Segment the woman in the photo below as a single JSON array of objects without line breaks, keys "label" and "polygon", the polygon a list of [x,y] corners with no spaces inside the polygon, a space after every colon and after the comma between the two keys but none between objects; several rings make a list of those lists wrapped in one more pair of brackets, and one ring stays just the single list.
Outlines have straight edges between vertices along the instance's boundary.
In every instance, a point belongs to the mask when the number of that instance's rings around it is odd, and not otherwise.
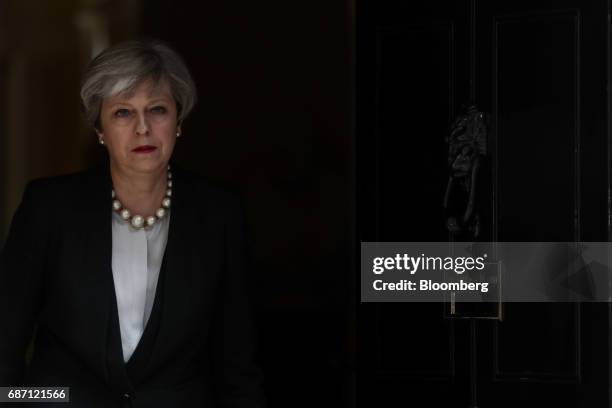
[{"label": "woman", "polygon": [[[181,137],[181,124],[194,105],[196,95],[194,83],[181,59],[170,48],[157,42],[124,42],[102,52],[90,63],[80,92],[85,115],[94,128],[100,143],[109,153],[107,165],[77,174],[33,181],[26,188],[22,202],[15,215],[0,260],[0,386],[70,386],[70,407],[260,407],[264,405],[261,387],[261,373],[253,361],[253,332],[246,295],[243,219],[238,201],[231,195],[210,186],[201,179],[169,163],[177,137]],[[36,333],[31,363],[26,368],[23,357],[35,327]],[[45,406],[39,401],[32,406]]]}]

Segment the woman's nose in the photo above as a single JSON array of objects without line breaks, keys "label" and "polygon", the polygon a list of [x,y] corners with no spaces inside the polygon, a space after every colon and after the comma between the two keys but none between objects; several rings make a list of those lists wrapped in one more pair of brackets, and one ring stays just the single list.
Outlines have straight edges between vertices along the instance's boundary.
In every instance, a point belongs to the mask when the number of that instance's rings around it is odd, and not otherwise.
[{"label": "woman's nose", "polygon": [[136,133],[139,135],[148,135],[149,133],[149,125],[145,114],[140,112],[137,116],[137,124]]}]

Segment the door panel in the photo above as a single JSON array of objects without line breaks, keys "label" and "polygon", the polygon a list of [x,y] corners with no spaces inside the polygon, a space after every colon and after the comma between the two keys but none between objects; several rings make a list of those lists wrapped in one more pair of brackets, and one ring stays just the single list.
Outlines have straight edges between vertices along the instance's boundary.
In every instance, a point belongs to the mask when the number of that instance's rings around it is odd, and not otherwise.
[{"label": "door panel", "polygon": [[[608,241],[608,132],[607,57],[608,4],[602,0],[583,5],[576,1],[442,1],[417,6],[403,2],[361,0],[357,2],[357,122],[358,236],[360,241],[447,241],[442,200],[447,178],[445,137],[450,122],[472,94],[480,109],[489,113],[488,162],[491,181],[484,188],[482,240],[515,241]],[[505,304],[502,322],[447,319],[441,304],[360,304],[359,311],[360,400],[366,406],[387,407],[420,403],[424,406],[468,406],[476,400],[478,407],[609,407],[610,372],[610,309],[608,304]]]},{"label": "door panel", "polygon": [[496,169],[498,241],[571,241],[577,238],[579,202],[576,196],[579,189],[577,168],[580,136],[579,127],[579,106],[580,84],[578,75],[579,29],[576,12],[495,17],[493,29],[493,113],[496,120],[492,133],[496,139]]}]

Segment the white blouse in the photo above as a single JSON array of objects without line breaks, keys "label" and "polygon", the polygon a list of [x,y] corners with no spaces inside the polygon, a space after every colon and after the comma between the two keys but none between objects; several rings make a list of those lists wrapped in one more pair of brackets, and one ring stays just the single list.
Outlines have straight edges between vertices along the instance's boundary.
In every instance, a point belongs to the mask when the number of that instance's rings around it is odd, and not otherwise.
[{"label": "white blouse", "polygon": [[128,361],[136,348],[151,314],[155,296],[157,284],[167,240],[170,212],[150,228],[142,229],[134,229],[116,213],[112,214],[112,269],[117,305],[124,361]]}]

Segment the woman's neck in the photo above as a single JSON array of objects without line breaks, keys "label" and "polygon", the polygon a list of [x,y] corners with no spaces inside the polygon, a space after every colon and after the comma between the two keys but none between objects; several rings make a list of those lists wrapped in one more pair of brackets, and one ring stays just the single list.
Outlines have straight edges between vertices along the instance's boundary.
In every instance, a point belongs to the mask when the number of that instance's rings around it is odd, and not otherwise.
[{"label": "woman's neck", "polygon": [[138,214],[146,217],[154,214],[159,207],[167,188],[167,166],[163,166],[159,171],[142,173],[140,172],[135,172],[115,166],[111,163],[110,169],[114,190],[118,199],[119,199],[125,208],[129,209],[132,214]]}]

